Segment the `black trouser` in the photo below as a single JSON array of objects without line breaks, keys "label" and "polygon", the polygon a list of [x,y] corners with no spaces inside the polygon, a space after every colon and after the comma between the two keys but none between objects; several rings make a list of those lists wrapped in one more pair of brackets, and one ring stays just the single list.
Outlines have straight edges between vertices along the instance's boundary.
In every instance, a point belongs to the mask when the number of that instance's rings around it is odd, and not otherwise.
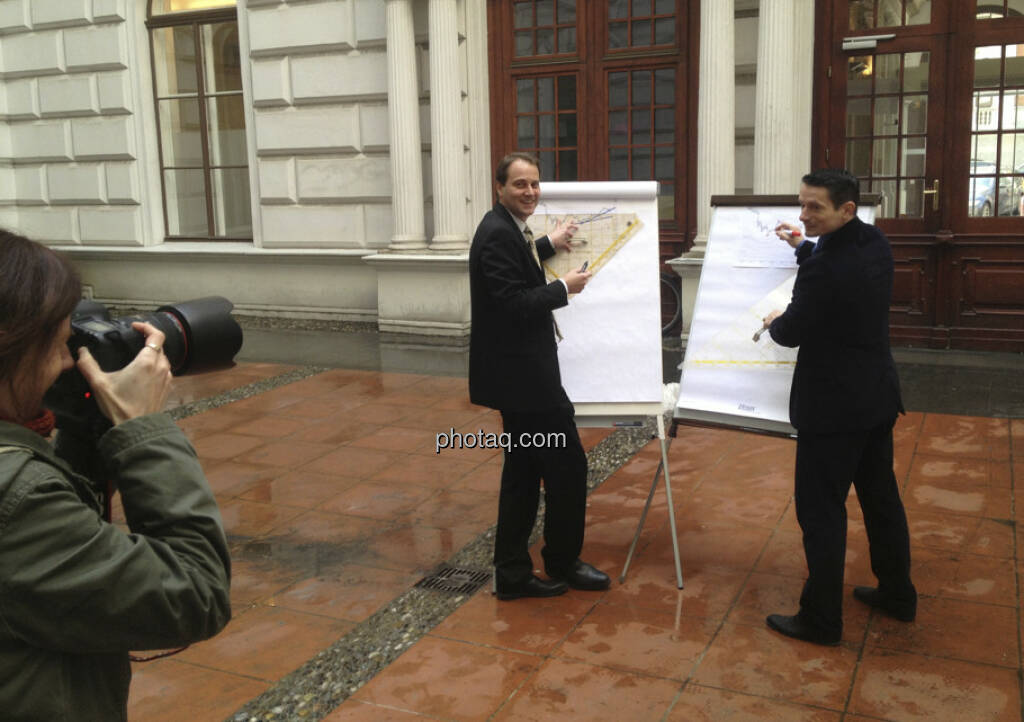
[{"label": "black trouser", "polygon": [[911,582],[908,526],[893,469],[892,423],[885,423],[869,430],[834,434],[798,433],[796,458],[795,493],[797,517],[802,530],[808,575],[800,600],[800,615],[803,620],[823,630],[840,633],[847,526],[845,503],[851,483],[855,486],[863,515],[869,543],[871,567],[883,592],[896,602],[916,600],[916,592]]},{"label": "black trouser", "polygon": [[[578,559],[583,543],[585,521],[587,461],[570,409],[536,413],[502,412],[503,425],[512,446],[504,451],[504,464],[502,473],[494,557],[497,589],[513,587],[528,580],[534,571],[529,552],[529,538],[536,519],[542,477],[545,491],[544,546],[542,553],[547,570],[566,570]],[[523,433],[530,437],[528,447],[520,444]]]}]

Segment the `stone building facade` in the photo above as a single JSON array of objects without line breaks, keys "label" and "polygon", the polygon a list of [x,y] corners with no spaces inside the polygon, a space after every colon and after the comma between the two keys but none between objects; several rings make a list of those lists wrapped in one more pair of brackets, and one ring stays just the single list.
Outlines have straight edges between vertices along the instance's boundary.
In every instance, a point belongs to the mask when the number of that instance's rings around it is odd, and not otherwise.
[{"label": "stone building facade", "polygon": [[[596,21],[636,30],[672,19],[680,93],[676,165],[687,173],[662,179],[678,187],[670,265],[683,279],[684,322],[690,316],[714,194],[794,194],[799,176],[812,166],[851,162],[858,148],[890,149],[891,159],[863,169],[867,190],[882,189],[898,217],[887,226],[897,257],[896,327],[905,340],[926,345],[1024,349],[1021,247],[1024,235],[1010,218],[975,218],[959,208],[974,174],[989,173],[989,187],[1024,187],[1024,165],[969,160],[969,138],[1010,137],[1002,127],[967,131],[975,48],[980,66],[1024,48],[1024,19],[1008,0],[966,5],[948,0],[597,0],[593,3],[569,0],[0,0],[0,223],[66,251],[80,268],[88,294],[113,305],[143,307],[210,294],[229,296],[240,314],[353,320],[375,323],[384,332],[465,339],[469,328],[467,257],[472,229],[493,201],[492,165],[512,135],[496,109],[511,87],[496,64],[505,25],[540,42],[546,24],[582,48]],[[902,88],[903,124],[891,142],[876,113],[874,131],[847,92],[855,83],[882,98],[881,75],[871,68],[898,67],[910,80],[930,56],[933,99]],[[927,130],[928,166],[911,158],[925,153],[924,130],[914,152],[904,150],[913,106],[940,109],[941,91],[966,100],[948,104],[949,124],[932,123]],[[513,76],[540,77],[546,58],[514,57]],[[995,68],[996,91],[975,92],[975,105],[1012,88],[1017,79]],[[628,48],[620,56],[627,71],[660,51]],[[608,132],[598,130],[588,146],[606,152]],[[844,139],[867,121],[867,141]],[[1018,208],[1009,196],[992,208]]]}]

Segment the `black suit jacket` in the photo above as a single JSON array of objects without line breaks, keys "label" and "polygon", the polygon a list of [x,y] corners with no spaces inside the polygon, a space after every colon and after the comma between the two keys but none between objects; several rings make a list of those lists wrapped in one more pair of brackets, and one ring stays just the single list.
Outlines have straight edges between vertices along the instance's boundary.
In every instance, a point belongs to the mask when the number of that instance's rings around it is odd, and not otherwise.
[{"label": "black suit jacket", "polygon": [[[469,260],[472,322],[470,340],[469,386],[471,402],[504,411],[544,411],[569,406],[569,401],[562,387],[551,311],[568,303],[565,287],[560,281],[546,283],[543,271],[537,267],[527,244],[508,210],[499,203],[484,216],[473,237]],[[555,251],[546,235],[535,242],[542,260],[554,255]]]},{"label": "black suit jacket", "polygon": [[780,346],[800,346],[790,394],[790,421],[801,432],[824,433],[863,430],[894,420],[903,409],[900,397],[899,382],[889,346],[889,308],[893,278],[893,261],[888,239],[876,226],[866,224],[856,217],[834,232],[820,237],[815,251],[812,243],[799,250],[799,267],[791,302],[782,315],[773,321],[768,331]]}]

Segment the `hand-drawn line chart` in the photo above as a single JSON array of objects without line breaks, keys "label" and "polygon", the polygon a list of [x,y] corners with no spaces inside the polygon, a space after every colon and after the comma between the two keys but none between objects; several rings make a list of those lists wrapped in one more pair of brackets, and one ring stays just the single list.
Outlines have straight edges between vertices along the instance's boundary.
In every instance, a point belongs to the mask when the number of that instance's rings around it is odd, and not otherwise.
[{"label": "hand-drawn line chart", "polygon": [[588,262],[588,271],[596,275],[615,255],[623,246],[643,228],[643,224],[636,212],[618,213],[615,206],[606,206],[595,212],[549,214],[543,204],[527,223],[537,238],[554,230],[559,222],[572,217],[580,228],[572,239],[572,253],[559,253],[546,260],[543,265],[549,280],[556,280],[571,270],[579,269],[584,262]]},{"label": "hand-drawn line chart", "polygon": [[775,228],[779,225],[784,222],[782,218],[770,218],[761,213],[760,211],[754,208],[747,209],[754,217],[753,224],[762,236],[769,239],[776,239]]},{"label": "hand-drawn line chart", "polygon": [[797,349],[780,346],[773,341],[768,333],[764,333],[756,343],[751,339],[754,332],[763,326],[762,319],[775,309],[785,309],[791,300],[793,286],[796,278],[795,273],[736,318],[725,328],[716,334],[692,354],[687,354],[684,366],[684,375],[686,366],[727,366],[748,368],[754,370],[763,370],[775,368],[791,368],[795,366]]},{"label": "hand-drawn line chart", "polygon": [[726,241],[725,248],[720,250],[723,262],[735,267],[764,267],[793,268],[796,264],[792,248],[776,235],[775,228],[781,223],[791,223],[798,224],[798,211],[788,210],[780,213],[777,209],[745,208],[745,212],[751,214],[752,218],[744,213],[723,220],[718,230],[718,237]]}]

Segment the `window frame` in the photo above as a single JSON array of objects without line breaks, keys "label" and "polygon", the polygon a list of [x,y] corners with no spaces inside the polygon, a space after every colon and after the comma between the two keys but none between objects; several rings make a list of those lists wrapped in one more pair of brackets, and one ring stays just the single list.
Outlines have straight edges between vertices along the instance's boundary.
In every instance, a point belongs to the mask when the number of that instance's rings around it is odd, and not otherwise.
[{"label": "window frame", "polygon": [[[236,234],[216,235],[216,221],[214,207],[214,194],[211,186],[213,167],[210,155],[210,137],[208,123],[207,100],[220,96],[207,94],[205,72],[206,68],[201,33],[201,26],[228,22],[238,24],[238,5],[233,6],[191,11],[179,11],[154,15],[152,11],[154,0],[147,2],[147,18],[145,24],[149,40],[151,83],[153,90],[154,121],[156,126],[161,198],[165,242],[192,241],[215,242],[245,241],[253,242],[254,236],[250,207],[250,232],[244,235]],[[197,61],[196,96],[198,107],[202,157],[202,167],[194,169],[203,171],[207,235],[186,234],[182,235],[171,235],[168,211],[167,188],[167,170],[176,168],[165,165],[157,76],[154,32],[162,29],[192,26]],[[251,171],[248,156],[244,167],[248,175]],[[244,90],[240,92],[244,103]],[[237,169],[243,166],[230,166]],[[251,205],[251,187],[249,201]]]},{"label": "window frame", "polygon": [[[489,69],[491,93],[492,168],[505,153],[516,150],[516,80],[525,77],[545,77],[571,74],[577,76],[578,180],[583,181],[607,180],[609,171],[608,78],[611,72],[672,68],[676,70],[674,150],[674,220],[659,219],[659,236],[662,261],[676,257],[689,249],[696,234],[696,176],[699,55],[700,0],[689,0],[677,3],[675,17],[676,40],[673,46],[658,45],[610,49],[608,45],[609,21],[607,0],[595,2],[578,0],[576,27],[577,48],[574,54],[515,57],[513,0],[496,0],[488,4],[488,33],[491,43]],[[587,114],[585,110],[597,108],[600,112]]]}]

